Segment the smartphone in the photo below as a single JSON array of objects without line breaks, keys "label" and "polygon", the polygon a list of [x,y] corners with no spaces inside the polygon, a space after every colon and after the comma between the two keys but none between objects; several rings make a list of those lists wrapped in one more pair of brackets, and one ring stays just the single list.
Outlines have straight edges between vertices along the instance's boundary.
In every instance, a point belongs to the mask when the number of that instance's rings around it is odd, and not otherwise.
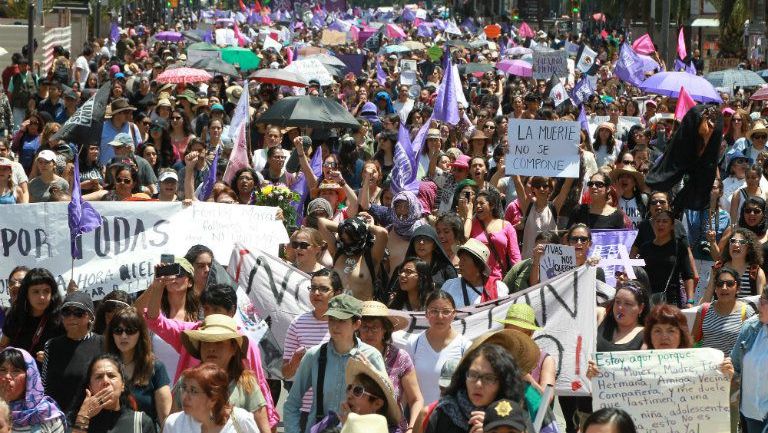
[{"label": "smartphone", "polygon": [[181,266],[177,263],[171,263],[165,264],[157,268],[156,276],[160,277],[171,276],[178,276],[181,272]]},{"label": "smartphone", "polygon": [[467,192],[464,192],[464,196],[466,200],[470,200],[471,193],[469,191],[465,191]]},{"label": "smartphone", "polygon": [[166,264],[170,264],[175,263],[175,256],[172,254],[162,254],[161,257],[161,263]]}]

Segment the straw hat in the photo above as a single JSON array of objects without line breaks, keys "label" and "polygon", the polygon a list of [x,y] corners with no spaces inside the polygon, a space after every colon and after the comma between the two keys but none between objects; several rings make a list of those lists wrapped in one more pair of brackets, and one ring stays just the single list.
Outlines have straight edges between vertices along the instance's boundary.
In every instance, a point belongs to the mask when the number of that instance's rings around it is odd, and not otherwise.
[{"label": "straw hat", "polygon": [[506,349],[523,373],[529,373],[535,368],[538,363],[540,355],[540,349],[529,336],[519,331],[510,329],[503,330],[486,333],[475,339],[473,343],[465,353],[463,359],[466,359],[474,351],[484,344],[496,344]]},{"label": "straw hat", "polygon": [[535,313],[532,307],[527,304],[518,303],[510,306],[507,311],[505,319],[501,320],[494,320],[497,322],[506,325],[513,325],[523,329],[531,330],[535,331],[541,329],[540,327],[536,325]]},{"label": "straw hat", "polygon": [[391,314],[390,310],[381,302],[373,301],[364,301],[362,309],[362,317],[374,317],[386,319],[393,325],[393,331],[398,331],[406,328],[409,322],[409,320],[405,317]]},{"label": "straw hat", "polygon": [[379,387],[382,391],[387,402],[387,410],[386,417],[391,425],[396,425],[400,422],[402,415],[399,404],[394,397],[394,388],[388,376],[375,369],[368,363],[356,358],[351,358],[347,361],[345,379],[347,384],[351,384],[356,376],[362,374],[372,379]]},{"label": "straw hat", "polygon": [[457,254],[463,251],[468,253],[475,257],[483,264],[485,272],[490,272],[490,267],[489,269],[488,263],[490,256],[490,251],[487,246],[480,241],[474,238],[470,238],[462,245],[457,248],[456,253]]},{"label": "straw hat", "polygon": [[329,179],[324,179],[316,189],[318,193],[323,190],[333,190],[337,193],[338,197],[338,201],[339,203],[343,202],[346,198],[346,192],[344,188],[340,185],[334,181]]},{"label": "straw hat", "polygon": [[768,133],[768,126],[763,120],[759,120],[754,123],[754,124],[751,130],[748,132],[747,137],[748,139],[752,140],[752,135],[756,133],[764,133],[764,134]]},{"label": "straw hat", "polygon": [[389,433],[388,424],[387,426],[386,418],[378,414],[360,415],[354,413],[350,413],[340,432],[341,433]]},{"label": "straw hat", "polygon": [[236,320],[230,316],[219,314],[211,314],[205,318],[201,327],[195,330],[189,330],[183,331],[181,337],[182,343],[189,353],[195,358],[200,359],[200,342],[219,342],[234,339],[240,347],[243,354],[247,353],[248,347],[248,339],[238,332]]},{"label": "straw hat", "polygon": [[643,189],[645,184],[644,181],[644,174],[636,170],[633,166],[629,165],[625,165],[624,168],[617,168],[613,169],[610,173],[611,178],[614,183],[618,182],[619,178],[624,175],[629,175],[633,177],[638,188],[639,189]]}]

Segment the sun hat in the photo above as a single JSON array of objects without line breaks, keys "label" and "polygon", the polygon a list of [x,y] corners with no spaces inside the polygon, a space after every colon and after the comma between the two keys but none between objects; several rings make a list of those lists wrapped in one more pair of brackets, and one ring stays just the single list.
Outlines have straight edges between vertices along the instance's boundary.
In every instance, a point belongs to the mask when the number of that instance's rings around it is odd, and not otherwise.
[{"label": "sun hat", "polygon": [[46,161],[54,161],[56,158],[56,154],[52,151],[47,149],[38,153],[37,157],[36,158],[38,159],[42,159]]},{"label": "sun hat", "polygon": [[629,175],[633,177],[638,188],[639,189],[644,189],[644,174],[636,170],[632,165],[626,165],[622,168],[616,168],[611,171],[610,174],[612,180],[615,184],[623,175]]},{"label": "sun hat", "polygon": [[192,109],[196,110],[200,108],[209,108],[209,99],[207,98],[198,98],[196,103]]},{"label": "sun hat", "polygon": [[455,358],[449,358],[443,365],[441,369],[439,378],[438,383],[439,387],[444,388],[449,388],[454,373],[458,367],[459,363],[459,359]]},{"label": "sun hat", "polygon": [[178,94],[178,99],[185,99],[193,105],[197,104],[197,100],[193,91],[189,89],[187,89],[179,95]]},{"label": "sun hat", "polygon": [[458,168],[469,169],[469,164],[471,160],[471,158],[467,155],[459,155],[454,162],[452,162],[450,166]]},{"label": "sun hat", "polygon": [[362,310],[363,302],[352,296],[346,294],[342,294],[331,298],[328,305],[328,309],[324,316],[328,316],[343,320],[362,316]]},{"label": "sun hat", "polygon": [[337,193],[339,202],[343,202],[346,197],[346,192],[344,188],[340,185],[334,181],[330,179],[324,179],[316,189],[318,193],[323,190],[333,190]]},{"label": "sun hat", "polygon": [[347,363],[346,368],[345,379],[347,384],[351,384],[356,376],[361,374],[370,378],[379,386],[384,395],[379,397],[383,397],[387,402],[387,411],[386,415],[390,425],[397,425],[403,416],[398,403],[394,396],[394,388],[388,376],[373,368],[368,362],[364,362],[356,358],[350,358]]},{"label": "sun hat", "polygon": [[128,133],[119,133],[108,143],[113,147],[118,147],[129,146],[133,145],[133,141],[131,137]]},{"label": "sun hat", "polygon": [[430,128],[428,131],[427,135],[427,139],[433,139],[431,138],[440,139],[442,142],[443,137],[440,133],[439,129]]},{"label": "sun hat", "polygon": [[238,332],[236,320],[228,315],[218,314],[211,314],[205,318],[200,328],[193,330],[189,330],[183,331],[181,336],[182,344],[193,357],[200,360],[200,342],[219,342],[234,339],[240,347],[242,354],[246,354],[248,349],[248,339]]},{"label": "sun hat", "polygon": [[476,128],[469,138],[469,141],[476,140],[488,140],[488,138],[483,132]]},{"label": "sun hat", "polygon": [[238,85],[232,85],[225,90],[226,96],[228,101],[232,104],[237,104],[243,91],[242,87]]},{"label": "sun hat", "polygon": [[512,357],[522,372],[526,374],[531,372],[535,368],[538,363],[540,355],[540,350],[531,337],[519,331],[510,329],[506,329],[487,333],[475,339],[471,346],[467,349],[462,360],[466,359],[483,344],[495,344],[504,348]]},{"label": "sun hat", "polygon": [[518,402],[506,399],[502,399],[494,402],[485,409],[485,414],[483,422],[483,431],[490,431],[505,426],[518,432],[533,433],[534,431],[528,410]]},{"label": "sun hat", "polygon": [[137,109],[129,104],[127,99],[123,98],[120,98],[113,101],[110,105],[110,112],[112,116],[123,111],[134,111]]},{"label": "sun hat", "polygon": [[172,108],[172,105],[169,99],[167,98],[162,98],[160,99],[159,99],[157,104],[157,108],[164,107]]},{"label": "sun hat", "polygon": [[487,246],[480,241],[474,238],[470,238],[462,245],[457,248],[456,253],[457,254],[463,251],[473,256],[483,264],[484,270],[489,273],[490,269],[488,265],[488,261],[490,257],[490,252]]},{"label": "sun hat", "polygon": [[378,414],[359,415],[355,413],[350,413],[342,427],[340,433],[389,433],[386,417]]},{"label": "sun hat", "polygon": [[751,130],[748,132],[747,136],[751,141],[752,139],[753,134],[757,133],[761,133],[768,134],[768,125],[762,120],[757,120],[754,124]]},{"label": "sun hat", "polygon": [[409,322],[406,317],[394,314],[387,308],[387,306],[380,302],[374,301],[364,301],[362,308],[362,317],[374,317],[386,319],[393,325],[393,331],[398,331],[406,328]]},{"label": "sun hat", "polygon": [[68,293],[64,299],[60,311],[70,307],[77,308],[83,310],[87,312],[92,316],[94,316],[94,306],[93,302],[91,298],[86,292],[78,291],[73,291],[75,292]]},{"label": "sun hat", "polygon": [[501,320],[494,320],[497,322],[506,325],[513,325],[523,329],[526,329],[535,331],[541,329],[536,323],[535,313],[533,309],[529,304],[518,303],[510,306],[507,311],[505,319]]}]

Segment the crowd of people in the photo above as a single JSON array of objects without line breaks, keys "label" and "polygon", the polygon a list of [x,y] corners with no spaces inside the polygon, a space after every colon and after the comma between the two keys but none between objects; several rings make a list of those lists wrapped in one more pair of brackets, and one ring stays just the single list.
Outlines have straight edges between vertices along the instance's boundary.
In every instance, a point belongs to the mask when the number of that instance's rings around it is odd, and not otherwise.
[{"label": "crowd of people", "polygon": [[[488,37],[472,18],[458,26],[440,10],[348,11],[335,14],[315,5],[305,13],[243,8],[246,24],[230,11],[173,11],[166,23],[150,28],[141,10],[128,8],[127,24],[107,39],[94,39],[73,54],[57,46],[50,71],[41,71],[17,53],[2,74],[0,116],[0,205],[69,201],[77,179],[84,201],[165,201],[187,206],[198,199],[228,205],[254,205],[263,188],[282,186],[308,195],[280,253],[283,260],[309,276],[310,311],[296,317],[285,335],[280,376],[266,370],[258,342],[248,338],[236,324],[237,290],[209,248],[198,244],[170,263],[157,264],[151,284],[141,294],[115,290],[96,302],[72,283],[63,294],[55,276],[44,267],[16,266],[7,278],[11,307],[4,311],[0,356],[0,432],[137,432],[268,433],[282,427],[286,433],[533,432],[537,413],[545,413],[539,432],[635,433],[634,421],[622,409],[593,410],[590,397],[544,396],[557,379],[556,360],[534,342],[537,312],[527,304],[514,304],[494,331],[470,341],[453,326],[458,310],[514,294],[546,280],[539,270],[546,243],[573,246],[577,265],[597,266],[597,279],[606,282],[605,271],[591,254],[593,230],[632,229],[638,232],[630,253],[646,264],[616,275],[616,296],[597,305],[597,352],[712,347],[725,355],[719,371],[731,379],[731,431],[768,432],[768,293],[765,288],[768,265],[768,106],[749,100],[750,89],[721,93],[722,104],[700,104],[675,118],[676,98],[642,92],[614,75],[621,45],[629,37],[618,29],[581,35],[542,31],[524,37],[520,28],[504,24],[500,36]],[[506,169],[510,119],[577,121],[583,112],[578,178],[510,175]],[[567,45],[588,45],[596,51],[595,90],[579,107],[570,102],[555,106],[549,82],[503,72],[496,63],[505,59],[529,61],[532,49],[565,49]],[[230,29],[261,62],[249,69],[235,62],[231,73],[212,72],[210,81],[176,84],[157,79],[161,74],[187,65],[192,35],[207,39],[218,29]],[[353,128],[307,128],[258,121],[279,100],[300,94],[337,102],[358,121]],[[294,60],[314,54],[360,54],[364,64],[358,72],[333,71],[329,85],[309,75],[304,86],[274,85],[252,76],[257,69],[282,70]],[[104,85],[110,89],[101,135],[73,143],[58,133]],[[341,18],[398,23],[403,36],[390,34],[385,24],[367,40],[325,47],[320,40]],[[403,139],[419,141],[417,188],[403,189],[398,182]],[[435,120],[436,105],[454,68],[458,64],[457,122]],[[424,313],[429,326],[398,345],[392,337],[408,323],[391,309]],[[250,101],[245,139],[232,123],[244,93]],[[223,177],[244,139],[249,161],[226,182]],[[568,90],[586,74],[577,68],[565,82]],[[216,178],[209,195],[198,194],[210,175]],[[692,324],[680,310],[700,306]],[[658,68],[645,75],[664,71],[664,61],[654,52]],[[159,32],[184,34],[172,43]],[[264,44],[278,37],[281,49]],[[175,265],[176,275],[157,271]],[[702,64],[697,49],[690,63]]]}]

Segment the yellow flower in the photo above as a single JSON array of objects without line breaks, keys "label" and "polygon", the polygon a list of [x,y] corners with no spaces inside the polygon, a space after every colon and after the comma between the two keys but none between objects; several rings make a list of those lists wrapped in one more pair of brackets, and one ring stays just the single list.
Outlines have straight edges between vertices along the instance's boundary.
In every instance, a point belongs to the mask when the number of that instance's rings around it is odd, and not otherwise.
[{"label": "yellow flower", "polygon": [[271,193],[274,187],[270,185],[271,186],[267,186],[261,189],[262,194],[266,195],[267,196]]}]

